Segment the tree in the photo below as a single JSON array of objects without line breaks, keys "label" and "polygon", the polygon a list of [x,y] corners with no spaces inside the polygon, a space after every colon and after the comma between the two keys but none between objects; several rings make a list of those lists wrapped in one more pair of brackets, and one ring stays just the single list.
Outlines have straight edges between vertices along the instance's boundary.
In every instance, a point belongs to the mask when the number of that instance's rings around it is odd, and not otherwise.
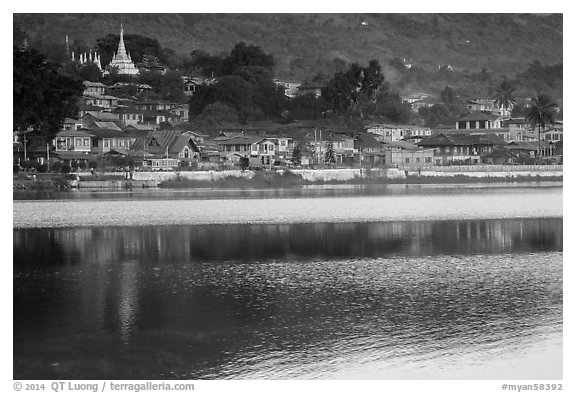
[{"label": "tree", "polygon": [[212,128],[223,122],[236,123],[239,121],[239,116],[237,111],[235,108],[218,101],[214,103],[206,106],[199,115],[189,121],[200,128]]},{"label": "tree", "polygon": [[98,82],[102,81],[102,72],[95,63],[86,63],[78,68],[77,75],[78,73],[79,78],[85,81]]},{"label": "tree", "polygon": [[455,103],[457,99],[457,97],[456,93],[451,87],[447,86],[446,86],[444,90],[441,93],[440,97],[443,103],[447,105],[450,105]]},{"label": "tree", "polygon": [[326,145],[325,162],[329,164],[332,164],[336,162],[335,154],[334,150],[333,143],[332,141],[328,141]]},{"label": "tree", "polygon": [[362,102],[361,104],[363,113],[367,115],[384,116],[394,122],[406,124],[410,122],[412,115],[410,104],[403,103],[398,91],[391,91],[387,83],[384,83],[376,93],[373,101]]},{"label": "tree", "polygon": [[83,85],[81,81],[61,74],[59,64],[47,61],[45,56],[34,49],[26,50],[15,47],[13,53],[13,129],[22,130],[32,127],[45,135],[50,140],[62,127],[65,117],[76,117],[78,112],[77,103],[83,91]]},{"label": "tree", "polygon": [[515,88],[514,84],[506,79],[503,79],[501,83],[496,87],[496,92],[492,99],[495,99],[495,103],[500,110],[502,114],[506,111],[512,108],[517,102],[514,93]]},{"label": "tree", "polygon": [[555,114],[558,110],[558,106],[555,101],[552,100],[551,97],[545,94],[541,94],[531,99],[531,103],[526,119],[533,129],[538,125],[538,142],[537,163],[539,163],[541,154],[540,147],[540,138],[541,128],[545,129],[547,125],[553,125],[555,120]]},{"label": "tree", "polygon": [[288,104],[283,90],[274,83],[272,69],[274,62],[272,55],[268,55],[256,46],[239,43],[232,50],[222,61],[218,66],[218,60],[202,51],[192,52],[197,57],[194,64],[198,67],[208,69],[213,66],[220,69],[223,75],[216,84],[200,86],[189,100],[190,115],[197,116],[209,105],[219,102],[235,109],[241,122],[269,117],[277,117],[285,110]]},{"label": "tree", "polygon": [[223,59],[221,56],[214,56],[203,50],[195,50],[191,52],[191,66],[196,70],[197,70],[205,76],[209,77],[222,75]]},{"label": "tree", "polygon": [[302,152],[301,148],[299,144],[297,144],[294,148],[292,154],[292,163],[295,165],[300,165],[301,163],[302,156]]},{"label": "tree", "polygon": [[305,95],[298,95],[287,103],[287,105],[289,112],[289,120],[316,120],[321,118],[323,112],[327,111],[329,109],[329,105],[322,96],[317,99],[314,94],[307,94]]},{"label": "tree", "polygon": [[167,71],[164,75],[156,71],[144,71],[139,74],[137,79],[139,83],[151,86],[161,99],[176,102],[186,102],[186,97],[184,93],[184,83],[179,73],[175,71]]},{"label": "tree", "polygon": [[434,128],[439,123],[447,120],[450,115],[449,111],[444,104],[436,104],[430,107],[423,107],[419,108],[418,113],[424,120],[426,127]]},{"label": "tree", "polygon": [[[375,92],[382,83],[384,79],[380,66],[376,60],[372,60],[367,67],[360,66],[356,63],[352,64],[346,72],[337,72],[322,90],[322,95],[325,99],[337,113],[342,114],[353,115],[354,111],[359,109],[358,105],[362,97],[368,100],[372,100]],[[360,109],[360,117],[363,116]]]},{"label": "tree", "polygon": [[264,52],[260,47],[252,45],[247,45],[243,42],[242,42],[235,45],[235,46],[227,57],[223,60],[222,71],[224,75],[229,75],[234,74],[237,69],[246,66],[252,67],[257,66],[272,70],[275,64],[273,56]]}]

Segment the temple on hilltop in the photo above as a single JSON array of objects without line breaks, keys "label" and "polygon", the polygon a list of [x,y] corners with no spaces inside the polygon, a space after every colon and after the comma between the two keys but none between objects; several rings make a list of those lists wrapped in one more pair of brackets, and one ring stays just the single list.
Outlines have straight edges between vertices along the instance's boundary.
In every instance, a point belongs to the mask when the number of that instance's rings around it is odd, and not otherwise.
[{"label": "temple on hilltop", "polygon": [[109,74],[111,69],[116,68],[119,75],[135,75],[139,74],[139,70],[135,66],[129,54],[126,50],[123,37],[124,33],[123,27],[121,24],[120,37],[117,52],[115,53],[104,74]]}]

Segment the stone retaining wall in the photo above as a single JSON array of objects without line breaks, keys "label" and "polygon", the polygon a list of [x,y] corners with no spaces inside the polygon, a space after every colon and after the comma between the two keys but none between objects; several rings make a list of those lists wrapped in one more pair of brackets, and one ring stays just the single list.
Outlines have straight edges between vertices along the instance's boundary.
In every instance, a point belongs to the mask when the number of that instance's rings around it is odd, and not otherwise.
[{"label": "stone retaining wall", "polygon": [[[524,167],[526,168],[500,166],[485,170],[474,170],[473,165],[465,168],[443,167],[422,169],[418,170],[414,169],[378,168],[368,169],[350,168],[328,169],[295,169],[290,172],[299,175],[306,181],[314,182],[347,181],[358,178],[404,179],[408,176],[431,177],[444,177],[465,176],[473,178],[495,178],[540,177],[558,177],[563,175],[562,166],[556,166],[552,168]],[[230,177],[252,179],[255,175],[255,171],[227,170],[221,171],[193,171],[171,172],[133,172],[133,181],[150,182],[145,186],[154,186],[153,183],[161,183],[168,180],[175,180],[180,179],[200,181],[215,181]],[[101,187],[124,187],[117,184],[128,181],[115,180],[113,181],[99,182],[107,185]],[[107,173],[112,176],[118,173]],[[95,184],[98,182],[89,182]]]}]

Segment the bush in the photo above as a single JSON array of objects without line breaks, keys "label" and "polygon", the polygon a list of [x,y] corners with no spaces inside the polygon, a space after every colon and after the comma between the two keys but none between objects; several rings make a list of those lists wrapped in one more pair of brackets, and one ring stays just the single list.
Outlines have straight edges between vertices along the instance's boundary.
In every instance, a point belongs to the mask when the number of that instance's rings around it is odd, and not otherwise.
[{"label": "bush", "polygon": [[88,168],[88,165],[86,161],[84,160],[83,160],[79,162],[78,168],[84,171],[85,170]]},{"label": "bush", "polygon": [[61,173],[66,174],[70,173],[72,168],[71,167],[69,164],[65,163],[66,164],[62,164],[61,169]]},{"label": "bush", "polygon": [[20,172],[21,168],[19,165],[13,165],[13,174],[18,174]]},{"label": "bush", "polygon": [[37,167],[37,171],[40,173],[44,173],[48,172],[48,165],[46,164],[42,164]]},{"label": "bush", "polygon": [[60,172],[62,167],[62,163],[59,161],[52,163],[50,167],[50,168],[52,172]]},{"label": "bush", "polygon": [[77,171],[78,169],[78,163],[76,161],[72,161],[70,164],[71,168],[73,171]]},{"label": "bush", "polygon": [[98,162],[96,161],[90,161],[89,164],[89,168],[93,168],[96,169],[98,166]]},{"label": "bush", "polygon": [[30,160],[27,160],[22,162],[22,167],[24,170],[28,170],[35,167],[35,163]]}]

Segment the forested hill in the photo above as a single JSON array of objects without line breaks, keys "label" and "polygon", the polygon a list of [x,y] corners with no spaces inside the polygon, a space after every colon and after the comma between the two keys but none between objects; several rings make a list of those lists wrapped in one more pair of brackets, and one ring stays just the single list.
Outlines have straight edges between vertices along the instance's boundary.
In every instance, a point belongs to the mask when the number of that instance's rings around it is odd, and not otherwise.
[{"label": "forested hill", "polygon": [[29,36],[31,41],[49,43],[63,43],[66,34],[72,43],[95,46],[96,40],[109,34],[118,34],[121,20],[126,34],[139,34],[157,39],[162,47],[171,48],[184,59],[194,49],[202,49],[214,54],[230,50],[236,43],[241,41],[259,46],[276,59],[276,75],[287,78],[308,79],[316,73],[330,71],[329,63],[338,58],[345,61],[366,63],[372,58],[387,66],[394,57],[411,59],[413,65],[429,71],[437,70],[439,65],[451,65],[454,69],[476,72],[484,68],[495,74],[512,76],[526,69],[531,60],[538,60],[543,64],[557,64],[562,62],[563,18],[561,14],[538,15],[528,14],[122,14],[14,14],[14,23]]}]

